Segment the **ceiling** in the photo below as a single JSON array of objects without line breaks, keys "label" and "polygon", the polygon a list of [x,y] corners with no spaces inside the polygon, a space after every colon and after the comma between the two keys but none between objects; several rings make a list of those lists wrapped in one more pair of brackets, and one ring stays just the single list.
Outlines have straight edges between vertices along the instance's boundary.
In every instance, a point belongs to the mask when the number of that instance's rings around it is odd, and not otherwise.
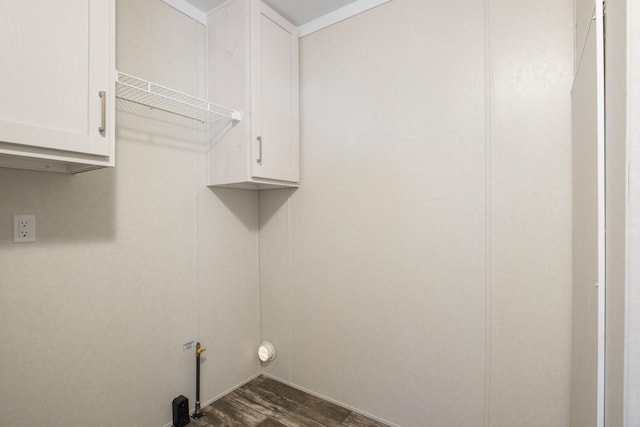
[{"label": "ceiling", "polygon": [[[358,0],[263,0],[265,2],[295,25],[300,26],[314,20],[331,12],[352,3]],[[227,0],[186,0],[195,7],[206,13],[225,2]]]}]

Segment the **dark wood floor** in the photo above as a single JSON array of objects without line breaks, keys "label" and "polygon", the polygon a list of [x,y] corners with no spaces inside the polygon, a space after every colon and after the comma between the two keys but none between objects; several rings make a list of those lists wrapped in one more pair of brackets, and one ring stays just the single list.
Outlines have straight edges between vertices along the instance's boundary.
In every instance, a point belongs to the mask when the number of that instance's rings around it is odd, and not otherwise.
[{"label": "dark wood floor", "polygon": [[189,426],[206,427],[298,427],[302,426],[319,427],[341,426],[346,427],[389,427],[376,421],[267,377],[260,376],[203,409],[206,416],[197,420],[192,420]]}]

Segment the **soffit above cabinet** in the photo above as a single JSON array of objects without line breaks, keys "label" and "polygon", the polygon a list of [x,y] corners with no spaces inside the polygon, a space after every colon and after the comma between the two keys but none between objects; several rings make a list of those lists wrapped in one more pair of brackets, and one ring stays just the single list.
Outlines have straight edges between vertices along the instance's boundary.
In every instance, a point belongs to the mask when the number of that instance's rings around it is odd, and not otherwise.
[{"label": "soffit above cabinet", "polygon": [[[389,0],[270,0],[263,1],[299,28],[299,36],[301,37],[385,3]],[[206,14],[223,4],[227,0],[163,0],[167,3],[180,10],[184,13],[205,24],[206,24]]]}]

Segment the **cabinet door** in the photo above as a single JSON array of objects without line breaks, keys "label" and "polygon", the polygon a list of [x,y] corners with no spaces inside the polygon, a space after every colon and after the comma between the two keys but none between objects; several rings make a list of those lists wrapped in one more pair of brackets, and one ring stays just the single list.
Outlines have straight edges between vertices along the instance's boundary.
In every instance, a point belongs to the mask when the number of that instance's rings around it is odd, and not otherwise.
[{"label": "cabinet door", "polygon": [[[0,141],[24,146],[50,148],[72,152],[106,156],[110,154],[111,127],[106,124],[112,119],[105,117],[113,99],[111,76],[111,23],[113,0],[67,0],[61,1],[39,0],[1,0],[0,5],[0,67],[2,74],[0,81]],[[104,97],[99,95],[104,90]]]},{"label": "cabinet door", "polygon": [[299,181],[299,89],[298,66],[298,29],[260,1],[254,1],[252,11],[251,39],[252,43],[251,85],[252,165],[251,169],[253,177],[295,182]]}]

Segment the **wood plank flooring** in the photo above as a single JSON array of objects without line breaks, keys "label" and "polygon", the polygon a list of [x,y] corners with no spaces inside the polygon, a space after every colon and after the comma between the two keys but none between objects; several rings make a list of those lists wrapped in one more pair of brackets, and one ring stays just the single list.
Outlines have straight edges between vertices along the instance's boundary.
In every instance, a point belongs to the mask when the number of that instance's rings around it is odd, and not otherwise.
[{"label": "wood plank flooring", "polygon": [[196,420],[191,420],[189,426],[198,427],[330,427],[336,426],[347,427],[389,427],[381,423],[267,377],[260,376],[208,406],[202,409],[206,416]]}]

